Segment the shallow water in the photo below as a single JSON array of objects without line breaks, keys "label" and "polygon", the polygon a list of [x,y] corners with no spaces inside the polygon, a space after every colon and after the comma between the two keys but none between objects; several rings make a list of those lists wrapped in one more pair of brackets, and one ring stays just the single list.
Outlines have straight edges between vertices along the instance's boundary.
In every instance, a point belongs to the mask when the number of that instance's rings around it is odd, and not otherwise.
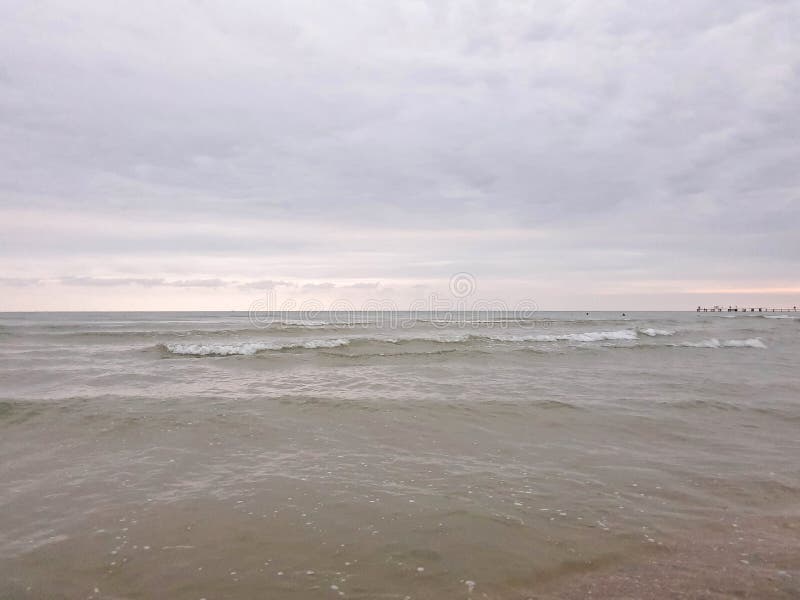
[{"label": "shallow water", "polygon": [[245,313],[0,314],[0,597],[95,598],[527,598],[580,574],[667,552],[676,537],[746,517],[794,514],[800,498],[800,319],[793,315],[682,313],[391,314],[260,315],[256,323]]}]

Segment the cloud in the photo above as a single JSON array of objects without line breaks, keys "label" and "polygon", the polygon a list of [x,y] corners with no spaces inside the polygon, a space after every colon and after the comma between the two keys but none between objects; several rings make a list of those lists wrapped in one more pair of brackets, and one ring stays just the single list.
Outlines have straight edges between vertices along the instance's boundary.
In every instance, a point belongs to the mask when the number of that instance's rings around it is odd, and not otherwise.
[{"label": "cloud", "polygon": [[259,3],[139,3],[135,11],[89,1],[20,3],[3,9],[4,32],[0,42],[0,249],[1,286],[22,287],[25,279],[93,289],[131,286],[185,290],[210,301],[225,290],[242,294],[225,303],[246,302],[249,290],[320,290],[325,281],[346,295],[445,284],[452,272],[469,271],[482,281],[481,289],[510,295],[534,292],[540,305],[554,307],[613,288],[639,302],[644,283],[654,299],[675,289],[794,289],[798,280],[800,163],[800,48],[795,40],[800,5],[793,0],[655,1],[646,4],[544,1],[533,3],[346,2],[335,5],[299,0],[278,10]]},{"label": "cloud", "polygon": [[[216,278],[177,280],[166,280],[162,278],[136,278],[70,276],[58,278],[54,282],[64,285],[75,286],[99,286],[103,287],[116,286],[129,286],[133,285],[147,287],[162,286],[184,288],[214,288],[225,287],[237,283]],[[42,280],[34,280],[38,283],[46,283]]]},{"label": "cloud", "polygon": [[337,287],[336,284],[329,282],[323,282],[319,283],[312,283],[304,284],[301,289],[304,291],[325,291],[333,289]]},{"label": "cloud", "polygon": [[229,286],[232,283],[216,278],[212,278],[210,279],[199,279],[183,280],[168,282],[165,283],[168,285],[178,287],[210,287],[215,288]]},{"label": "cloud", "polygon": [[244,290],[272,290],[281,287],[293,286],[293,284],[285,281],[263,280],[258,280],[241,283],[240,282],[239,287]]},{"label": "cloud", "polygon": [[6,286],[21,287],[37,285],[41,283],[41,280],[37,278],[11,277],[0,277],[0,286]]},{"label": "cloud", "polygon": [[113,277],[103,278],[80,276],[59,277],[56,281],[62,285],[77,286],[99,286],[103,287],[112,286],[129,286],[133,285],[147,287],[169,285],[163,279],[157,278],[121,278]]},{"label": "cloud", "polygon": [[353,283],[343,287],[354,289],[367,289],[374,290],[380,288],[381,284],[378,282],[357,282],[359,283]]}]

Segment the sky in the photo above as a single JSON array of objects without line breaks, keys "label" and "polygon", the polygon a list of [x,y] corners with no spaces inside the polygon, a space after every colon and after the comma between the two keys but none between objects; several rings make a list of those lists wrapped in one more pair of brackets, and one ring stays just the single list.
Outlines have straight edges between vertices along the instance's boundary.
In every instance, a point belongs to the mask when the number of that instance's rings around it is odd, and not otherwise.
[{"label": "sky", "polygon": [[0,0],[0,310],[246,310],[257,301],[277,308],[375,303],[402,308],[426,302],[532,304],[543,310],[690,310],[700,304],[800,305],[800,0],[711,0],[349,1],[191,1],[153,2]]}]

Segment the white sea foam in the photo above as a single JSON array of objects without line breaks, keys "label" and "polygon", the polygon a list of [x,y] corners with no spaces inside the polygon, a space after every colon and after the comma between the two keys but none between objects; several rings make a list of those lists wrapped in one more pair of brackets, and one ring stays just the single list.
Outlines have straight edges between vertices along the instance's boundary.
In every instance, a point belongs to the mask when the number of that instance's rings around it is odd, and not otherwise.
[{"label": "white sea foam", "polygon": [[743,340],[733,340],[721,341],[715,337],[710,339],[704,340],[697,342],[685,342],[678,344],[671,344],[675,346],[701,348],[710,348],[714,349],[721,348],[743,348],[745,347],[761,349],[765,349],[768,347],[758,338],[751,338]]},{"label": "white sea foam", "polygon": [[[347,345],[350,343],[350,339],[343,339],[338,339],[311,340],[298,345],[298,346],[309,349],[322,348],[332,348]],[[288,345],[289,348],[297,346]]]},{"label": "white sea foam", "polygon": [[459,343],[468,341],[475,336],[467,333],[461,334],[441,334],[430,336],[412,336],[396,338],[385,338],[377,337],[373,338],[365,337],[359,339],[383,342],[396,344],[400,343],[417,341],[443,343]]},{"label": "white sea foam", "polygon": [[796,317],[789,315],[784,315],[761,315],[765,318],[770,319],[795,319]]},{"label": "white sea foam", "polygon": [[498,341],[521,342],[550,342],[563,341],[590,342],[616,340],[621,340],[632,341],[638,338],[636,331],[628,329],[622,330],[598,332],[573,333],[549,335],[527,335],[487,336],[490,340]]},{"label": "white sea foam", "polygon": [[353,320],[344,316],[340,319],[326,320],[298,319],[285,319],[266,321],[262,324],[272,327],[301,328],[342,328],[351,327],[359,325],[371,325],[375,322],[366,320]]},{"label": "white sea foam", "polygon": [[723,347],[748,347],[761,349],[765,349],[768,347],[758,338],[749,338],[751,339],[739,340],[729,340],[723,343]]},{"label": "white sea foam", "polygon": [[320,348],[332,348],[346,345],[350,343],[350,339],[321,339],[302,342],[281,343],[271,342],[246,342],[222,344],[201,344],[171,343],[163,345],[170,353],[179,355],[204,356],[253,355],[259,352],[270,350],[279,350],[297,348],[315,349]]},{"label": "white sea foam", "polygon": [[341,347],[356,342],[370,342],[395,344],[415,342],[427,342],[447,344],[464,343],[474,339],[488,339],[501,342],[554,342],[559,341],[588,342],[609,341],[613,340],[632,341],[638,338],[635,330],[626,329],[615,331],[531,335],[477,335],[469,333],[460,333],[452,334],[442,333],[426,336],[413,336],[392,338],[386,337],[359,336],[355,337],[284,342],[276,341],[250,341],[219,343],[169,343],[162,345],[166,350],[175,355],[197,356],[249,356],[266,351],[277,351],[289,349],[320,349]]},{"label": "white sea foam", "polygon": [[719,340],[715,338],[705,340],[698,342],[684,342],[677,344],[670,344],[673,346],[687,347],[702,348],[720,348],[721,346]]},{"label": "white sea foam", "polygon": [[643,334],[651,337],[660,336],[670,336],[675,334],[675,331],[671,330],[650,328],[645,328],[638,331]]},{"label": "white sea foam", "polygon": [[[199,356],[249,356],[266,351],[277,351],[291,349],[324,349],[341,347],[355,343],[381,343],[396,344],[418,342],[426,343],[451,344],[465,343],[474,340],[487,340],[506,343],[544,343],[565,341],[570,342],[587,343],[609,341],[635,341],[639,339],[638,333],[651,337],[674,335],[672,330],[648,328],[638,331],[631,329],[574,333],[526,335],[501,334],[489,335],[477,335],[473,333],[460,333],[454,334],[440,333],[427,336],[412,336],[395,338],[376,336],[360,336],[344,338],[329,338],[294,341],[250,341],[219,343],[169,343],[162,346],[174,355]],[[721,341],[717,337],[696,342],[685,342],[668,344],[672,346],[703,348],[738,348],[746,347],[763,349],[767,346],[758,338]]]},{"label": "white sea foam", "polygon": [[359,336],[346,338],[326,339],[314,339],[305,341],[285,342],[254,341],[233,343],[169,343],[162,346],[172,354],[194,356],[217,356],[252,355],[265,351],[276,351],[295,348],[316,349],[335,348],[358,342],[371,342],[395,344],[414,342],[457,343],[466,342],[475,337],[467,333],[461,334],[439,334],[428,336],[412,336],[395,338],[375,336]]},{"label": "white sea foam", "polygon": [[211,355],[221,356],[234,355],[251,355],[264,350],[273,349],[280,349],[280,345],[263,343],[247,342],[248,343],[228,344],[180,344],[170,343],[163,345],[171,354],[186,355],[204,356]]}]

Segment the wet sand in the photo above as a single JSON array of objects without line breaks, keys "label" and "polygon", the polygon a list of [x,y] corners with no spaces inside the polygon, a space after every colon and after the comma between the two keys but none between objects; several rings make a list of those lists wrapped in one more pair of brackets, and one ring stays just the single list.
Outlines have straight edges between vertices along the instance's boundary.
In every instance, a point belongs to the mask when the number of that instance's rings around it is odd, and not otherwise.
[{"label": "wet sand", "polygon": [[[696,527],[664,533],[656,543],[650,537],[608,540],[600,528],[587,529],[567,543],[562,530],[558,540],[544,535],[524,559],[519,529],[490,522],[483,531],[468,524],[463,515],[442,514],[436,525],[394,505],[375,512],[339,505],[336,514],[346,520],[327,520],[325,507],[302,485],[280,509],[258,513],[270,500],[268,493],[232,501],[200,501],[95,510],[84,522],[88,527],[50,538],[43,534],[36,548],[3,563],[4,576],[0,584],[0,599],[165,598],[180,600],[207,598],[372,598],[433,600],[437,598],[545,600],[591,598],[637,599],[722,598],[785,599],[800,597],[800,521],[796,515],[753,517],[729,515],[715,522],[698,521]],[[347,523],[361,523],[354,532]]]},{"label": "wet sand", "polygon": [[713,600],[740,598],[785,600],[800,598],[800,517],[793,515],[781,517],[748,517],[727,521],[677,535],[657,554],[576,574],[568,578],[560,578],[547,586],[547,590],[530,596],[541,600],[597,598],[611,598],[622,600],[704,599]]}]

